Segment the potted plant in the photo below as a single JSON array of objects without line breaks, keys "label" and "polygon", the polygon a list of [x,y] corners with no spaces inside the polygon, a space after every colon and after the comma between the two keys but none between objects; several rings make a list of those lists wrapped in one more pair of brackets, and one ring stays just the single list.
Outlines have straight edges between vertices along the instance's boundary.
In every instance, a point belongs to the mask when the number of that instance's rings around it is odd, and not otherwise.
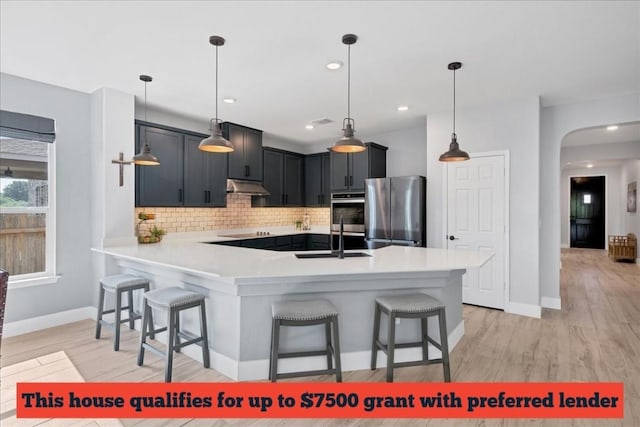
[{"label": "potted plant", "polygon": [[162,240],[162,236],[166,234],[166,230],[157,227],[157,225],[155,225],[149,230],[150,236],[150,242],[159,242]]}]

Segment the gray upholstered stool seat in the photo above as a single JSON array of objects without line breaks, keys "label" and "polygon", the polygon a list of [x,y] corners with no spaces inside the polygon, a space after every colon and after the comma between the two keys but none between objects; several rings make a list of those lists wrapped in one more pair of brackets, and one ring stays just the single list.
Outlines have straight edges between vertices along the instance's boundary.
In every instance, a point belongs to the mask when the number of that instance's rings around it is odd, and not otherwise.
[{"label": "gray upholstered stool seat", "polygon": [[[101,330],[102,326],[108,327],[114,331],[114,351],[119,351],[120,329],[120,324],[128,321],[130,329],[134,329],[134,321],[141,318],[141,314],[133,309],[133,291],[138,290],[149,291],[149,282],[147,279],[128,274],[117,274],[103,277],[100,281],[99,299],[96,326],[95,338],[99,339],[101,335]],[[113,309],[104,310],[105,294],[107,292],[114,294],[116,301]],[[114,322],[110,322],[103,319],[103,315],[113,313],[115,313],[115,318]],[[122,308],[122,294],[126,292],[128,296],[128,305]],[[121,310],[128,310],[128,319],[121,319]]]},{"label": "gray upholstered stool seat", "polygon": [[[279,378],[288,378],[314,375],[335,374],[337,382],[341,382],[342,376],[340,358],[340,353],[338,319],[338,311],[331,302],[321,299],[301,301],[280,301],[272,304],[272,333],[270,357],[270,367],[269,378],[273,383]],[[317,350],[283,353],[279,351],[281,326],[308,326],[324,324],[326,345],[324,350]],[[278,358],[305,357],[326,355],[327,361],[327,369],[321,370],[281,373],[277,372]],[[335,369],[333,365],[333,359],[335,359]]]},{"label": "gray upholstered stool seat", "polygon": [[[137,364],[141,367],[144,361],[145,348],[165,358],[165,382],[171,382],[173,357],[173,352],[179,352],[182,347],[196,343],[202,347],[203,364],[206,369],[210,367],[206,320],[205,296],[200,294],[177,286],[150,291],[144,294],[144,308],[142,320],[142,326]],[[200,336],[195,336],[180,330],[180,311],[199,306],[200,328]],[[165,352],[145,342],[148,335],[151,339],[156,334],[167,330],[167,348]],[[152,314],[153,308],[167,311],[167,326],[156,329],[153,323]],[[188,341],[181,342],[182,337]]]},{"label": "gray upholstered stool seat", "polygon": [[[406,294],[377,297],[375,303],[375,312],[371,359],[371,370],[376,368],[378,350],[382,350],[387,356],[387,382],[393,382],[393,368],[400,367],[443,363],[444,376],[445,382],[450,382],[450,371],[448,347],[445,306],[442,302],[435,298],[425,294]],[[415,318],[421,320],[421,341],[395,344],[395,318]],[[409,348],[411,347],[422,347],[422,359],[417,361],[394,363],[395,348]],[[440,340],[439,344],[428,335],[428,317],[438,316]],[[383,344],[379,339],[381,313],[385,313],[388,317],[388,333],[387,344]],[[429,342],[442,352],[441,358],[429,360],[428,349]]]}]

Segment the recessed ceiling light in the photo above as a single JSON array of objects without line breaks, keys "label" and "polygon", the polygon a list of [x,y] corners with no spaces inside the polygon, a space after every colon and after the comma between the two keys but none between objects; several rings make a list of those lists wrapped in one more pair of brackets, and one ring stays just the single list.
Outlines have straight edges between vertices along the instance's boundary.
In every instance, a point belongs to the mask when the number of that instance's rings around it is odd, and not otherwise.
[{"label": "recessed ceiling light", "polygon": [[611,125],[606,127],[607,131],[614,131],[618,129],[618,126],[616,125]]},{"label": "recessed ceiling light", "polygon": [[336,70],[340,68],[344,65],[342,61],[335,60],[326,64],[326,67],[330,70]]},{"label": "recessed ceiling light", "polygon": [[314,129],[314,126],[311,124],[307,124],[306,126],[305,124],[305,129],[312,130],[310,129]]},{"label": "recessed ceiling light", "polygon": [[401,105],[397,107],[397,111],[406,111],[410,108],[409,107],[405,105]]},{"label": "recessed ceiling light", "polygon": [[592,168],[595,166],[592,164],[587,164],[586,167],[588,168]]},{"label": "recessed ceiling light", "polygon": [[232,97],[225,97],[224,99],[223,97],[223,102],[230,104],[232,104],[236,102],[236,99]]}]

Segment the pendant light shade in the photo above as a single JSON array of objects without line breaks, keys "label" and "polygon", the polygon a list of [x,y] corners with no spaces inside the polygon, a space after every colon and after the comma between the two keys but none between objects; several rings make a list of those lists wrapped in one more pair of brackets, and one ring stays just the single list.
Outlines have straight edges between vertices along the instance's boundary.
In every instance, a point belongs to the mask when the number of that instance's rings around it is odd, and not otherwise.
[{"label": "pendant light shade", "polygon": [[353,34],[345,34],[342,39],[343,44],[348,45],[348,86],[347,97],[348,103],[347,116],[343,121],[343,136],[330,147],[330,150],[334,152],[347,153],[354,153],[366,150],[365,144],[359,139],[354,136],[355,130],[355,123],[350,114],[350,53],[351,45],[356,43],[357,39],[357,36]]},{"label": "pendant light shade", "polygon": [[444,162],[465,161],[470,159],[469,155],[464,151],[460,150],[459,145],[457,141],[457,136],[455,132],[455,71],[461,68],[462,64],[459,62],[453,62],[448,65],[448,69],[453,71],[454,76],[453,81],[453,132],[451,136],[451,140],[449,150],[441,155],[439,158],[439,161]]},{"label": "pendant light shade", "polygon": [[[151,149],[146,139],[146,133],[142,132],[142,136],[144,143],[139,153],[133,156],[132,162],[137,165],[154,166],[160,164],[159,160],[151,153]],[[145,85],[145,96],[144,103],[145,119],[145,123],[147,120],[147,83],[152,81],[152,77],[147,75],[140,75],[139,77],[141,81],[143,81]]]},{"label": "pendant light shade", "polygon": [[215,94],[216,110],[215,118],[210,120],[210,127],[211,135],[205,139],[201,141],[198,147],[202,151],[218,153],[225,153],[234,151],[234,147],[228,140],[223,137],[220,126],[221,122],[218,118],[218,47],[224,45],[225,39],[219,36],[210,36],[209,42],[216,47]]}]

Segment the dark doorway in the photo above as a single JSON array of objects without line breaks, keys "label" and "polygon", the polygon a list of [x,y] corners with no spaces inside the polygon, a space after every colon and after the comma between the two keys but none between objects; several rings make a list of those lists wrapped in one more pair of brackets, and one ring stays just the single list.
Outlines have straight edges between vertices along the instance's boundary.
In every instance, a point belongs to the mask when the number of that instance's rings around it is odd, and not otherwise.
[{"label": "dark doorway", "polygon": [[584,248],[605,249],[605,176],[594,176],[592,177],[571,177],[570,216],[570,247]]}]

